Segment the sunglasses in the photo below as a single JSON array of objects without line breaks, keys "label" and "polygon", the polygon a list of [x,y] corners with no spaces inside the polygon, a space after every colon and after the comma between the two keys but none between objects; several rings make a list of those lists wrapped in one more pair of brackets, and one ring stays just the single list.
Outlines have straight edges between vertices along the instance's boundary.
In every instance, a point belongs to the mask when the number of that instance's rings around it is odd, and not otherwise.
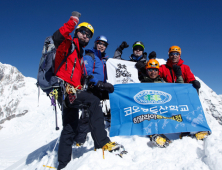
[{"label": "sunglasses", "polygon": [[152,72],[153,71],[157,72],[159,70],[156,68],[151,68],[147,69],[149,71],[147,72]]},{"label": "sunglasses", "polygon": [[176,55],[174,56],[179,56],[181,54],[178,52],[172,52],[168,55],[172,56]]},{"label": "sunglasses", "polygon": [[97,41],[97,44],[101,45],[105,47],[107,47],[107,44],[100,41]]},{"label": "sunglasses", "polygon": [[143,51],[144,50],[143,47],[139,46],[135,46],[133,49],[133,51],[138,51],[136,50]]},{"label": "sunglasses", "polygon": [[84,30],[80,30],[79,32],[84,35],[86,35],[87,38],[91,38],[91,34],[87,32]]}]

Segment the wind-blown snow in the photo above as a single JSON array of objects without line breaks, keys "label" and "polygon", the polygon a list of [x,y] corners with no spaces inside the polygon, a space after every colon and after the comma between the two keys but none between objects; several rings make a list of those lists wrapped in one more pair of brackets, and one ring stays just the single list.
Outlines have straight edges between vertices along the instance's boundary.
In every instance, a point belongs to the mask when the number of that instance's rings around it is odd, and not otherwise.
[{"label": "wind-blown snow", "polygon": [[[222,125],[222,99],[211,89],[197,77],[196,77],[201,83],[200,98],[208,124],[212,131],[211,135],[203,141],[198,141],[188,137],[176,140],[168,147],[163,149],[151,146],[148,137],[133,136],[129,137],[112,137],[111,140],[123,144],[128,152],[128,154],[121,158],[113,153],[105,152],[105,160],[103,158],[101,149],[94,151],[93,141],[90,134],[88,134],[86,143],[81,147],[77,147],[73,145],[72,159],[65,169],[70,170],[76,169],[83,170],[101,170],[105,169],[108,170],[117,170],[126,169],[130,170],[141,169],[151,169],[189,170],[187,169],[197,170],[201,169],[206,170],[219,170],[222,166]],[[37,79],[24,77],[24,86],[13,92],[13,96],[10,92],[10,88],[6,86],[2,86],[4,91],[8,91],[8,95],[0,96],[0,105],[2,108],[1,113],[4,109],[4,105],[8,104],[4,99],[10,102],[10,98],[16,100],[18,95],[19,104],[16,108],[15,113],[21,113],[25,110],[29,111],[25,115],[7,120],[0,124],[2,128],[0,131],[0,170],[46,170],[53,169],[42,167],[45,165],[53,167],[57,167],[57,155],[58,145],[56,143],[61,131],[62,125],[61,120],[61,112],[58,110],[58,120],[60,131],[55,131],[55,114],[48,98],[42,91],[40,95],[39,108],[38,105],[38,90],[35,84]],[[0,79],[0,85],[6,82]],[[8,70],[11,65],[4,65]],[[0,64],[0,71],[4,64]],[[165,61],[163,60],[159,63],[163,64]]]}]

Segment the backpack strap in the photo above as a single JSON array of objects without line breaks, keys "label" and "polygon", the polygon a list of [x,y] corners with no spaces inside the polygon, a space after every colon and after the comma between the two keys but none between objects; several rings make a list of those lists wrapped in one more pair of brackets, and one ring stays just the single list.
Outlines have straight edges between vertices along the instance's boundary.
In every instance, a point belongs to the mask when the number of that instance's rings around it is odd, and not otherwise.
[{"label": "backpack strap", "polygon": [[95,64],[95,57],[94,53],[88,53],[84,54],[89,56],[92,57],[93,61],[94,60],[93,68],[93,72],[94,74]]},{"label": "backpack strap", "polygon": [[58,67],[55,73],[55,75],[56,75],[58,71],[61,67],[64,62],[66,62],[67,59],[69,55],[70,55],[74,52],[75,48],[75,46],[73,42],[71,40],[71,43],[68,54],[66,56],[62,61]]}]

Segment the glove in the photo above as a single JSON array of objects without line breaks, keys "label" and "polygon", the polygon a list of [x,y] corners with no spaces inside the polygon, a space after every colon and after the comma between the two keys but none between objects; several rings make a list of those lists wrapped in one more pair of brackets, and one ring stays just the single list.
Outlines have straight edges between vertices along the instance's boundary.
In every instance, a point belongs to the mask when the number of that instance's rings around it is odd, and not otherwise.
[{"label": "glove", "polygon": [[182,75],[181,67],[177,65],[173,65],[173,70],[176,75],[177,79],[179,76],[183,76]]},{"label": "glove", "polygon": [[143,70],[141,69],[145,68],[145,66],[144,62],[140,61],[138,61],[135,65],[135,67],[139,70]]},{"label": "glove", "polygon": [[82,15],[78,12],[76,11],[73,11],[72,14],[71,18],[70,16],[71,21],[72,19],[75,24],[76,25],[77,25],[79,21],[79,17]]},{"label": "glove", "polygon": [[200,82],[198,80],[194,80],[194,81],[189,82],[192,83],[193,87],[197,90],[199,90],[201,86]]},{"label": "glove", "polygon": [[109,93],[113,93],[114,89],[113,85],[109,83],[104,83],[100,81],[99,80],[96,86],[97,88],[101,90],[105,90],[109,92]]},{"label": "glove", "polygon": [[76,11],[73,11],[72,14],[72,16],[77,16],[75,17],[80,18],[81,15],[82,14]]},{"label": "glove", "polygon": [[126,41],[123,41],[121,45],[119,47],[122,51],[124,48],[128,48],[129,46]]},{"label": "glove", "polygon": [[153,51],[150,53],[149,54],[148,58],[151,59],[156,59],[156,53],[157,52]]}]

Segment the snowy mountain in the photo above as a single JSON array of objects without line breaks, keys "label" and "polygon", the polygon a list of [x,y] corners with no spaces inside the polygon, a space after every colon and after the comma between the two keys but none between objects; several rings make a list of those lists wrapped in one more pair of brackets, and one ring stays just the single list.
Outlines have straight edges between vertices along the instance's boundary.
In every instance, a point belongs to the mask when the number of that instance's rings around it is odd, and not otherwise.
[{"label": "snowy mountain", "polygon": [[[48,98],[42,91],[40,95],[39,107],[38,104],[38,90],[35,84],[37,79],[24,77],[15,67],[0,63],[0,126],[2,127],[0,130],[0,170],[49,170],[57,166],[57,155],[58,145],[57,143],[62,126],[60,110],[58,114],[59,131],[55,131],[55,114]],[[222,165],[222,137],[222,98],[218,95],[202,81],[196,77],[201,83],[200,98],[208,124],[212,131],[211,135],[203,141],[198,141],[188,137],[174,141],[170,146],[164,149],[149,146],[149,138],[139,136],[123,137],[112,137],[111,140],[123,144],[129,153],[122,158],[112,153],[105,152],[105,160],[103,158],[101,149],[94,151],[93,141],[90,134],[88,134],[86,143],[81,147],[77,147],[73,145],[73,154],[71,162],[67,165],[66,170],[71,170],[75,169],[84,170],[94,169],[98,170],[103,169],[109,170],[114,169],[118,170],[123,169],[151,169],[167,169],[176,170],[181,169],[186,170],[190,169],[217,170],[221,169]],[[162,65],[165,61],[158,59]],[[46,168],[44,165],[52,167]]]},{"label": "snowy mountain", "polygon": [[195,78],[200,81],[201,85],[200,94],[200,99],[205,112],[205,114],[207,114],[211,115],[218,120],[218,121],[222,126],[222,100],[221,96],[218,95],[210,88],[201,80],[197,77]]},{"label": "snowy mountain", "polygon": [[[9,65],[4,64],[0,63],[0,96],[1,94],[0,101],[0,125],[6,121],[19,116],[26,114],[28,111],[27,109],[21,110],[22,109],[17,107],[21,102],[24,96],[25,96],[24,92],[22,95],[21,91],[24,90],[25,84],[25,79],[24,77],[16,68]],[[1,130],[1,125],[0,128]]]}]

